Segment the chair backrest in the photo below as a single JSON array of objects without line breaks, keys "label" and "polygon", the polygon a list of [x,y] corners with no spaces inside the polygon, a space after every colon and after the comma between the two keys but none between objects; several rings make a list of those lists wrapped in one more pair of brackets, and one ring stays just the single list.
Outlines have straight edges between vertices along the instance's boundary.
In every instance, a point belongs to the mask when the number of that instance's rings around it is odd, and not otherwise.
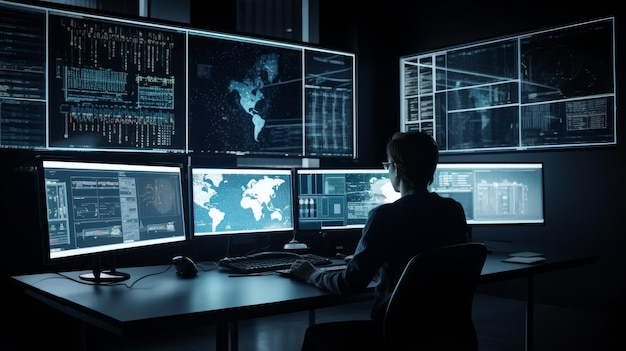
[{"label": "chair backrest", "polygon": [[473,298],[487,253],[486,245],[479,243],[465,243],[443,247],[418,254],[409,261],[391,296],[385,315],[383,330],[385,341],[391,348],[400,347],[404,349],[449,350],[478,350],[477,336],[472,317]]}]

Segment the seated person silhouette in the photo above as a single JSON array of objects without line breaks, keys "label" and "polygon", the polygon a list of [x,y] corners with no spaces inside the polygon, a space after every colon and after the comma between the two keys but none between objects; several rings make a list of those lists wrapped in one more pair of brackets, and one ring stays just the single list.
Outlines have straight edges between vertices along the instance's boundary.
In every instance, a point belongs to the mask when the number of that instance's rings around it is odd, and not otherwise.
[{"label": "seated person silhouette", "polygon": [[371,320],[324,323],[309,326],[305,333],[302,350],[312,350],[357,349],[361,347],[375,349],[382,340],[382,321],[388,300],[408,261],[417,254],[427,250],[468,241],[466,217],[462,205],[451,198],[444,198],[428,190],[438,162],[439,152],[433,137],[421,132],[396,132],[386,145],[387,161],[381,164],[388,170],[391,183],[401,196],[395,202],[381,205],[371,210],[354,253],[345,270],[330,272],[325,272],[302,260],[296,261],[290,268],[291,277],[304,281],[337,294],[351,295],[363,292],[375,276],[379,281],[375,289]]}]

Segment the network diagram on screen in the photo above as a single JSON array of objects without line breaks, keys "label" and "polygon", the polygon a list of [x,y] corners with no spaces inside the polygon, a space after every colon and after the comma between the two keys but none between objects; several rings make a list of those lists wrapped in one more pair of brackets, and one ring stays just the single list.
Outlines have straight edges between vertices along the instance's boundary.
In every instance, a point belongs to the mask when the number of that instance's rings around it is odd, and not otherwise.
[{"label": "network diagram on screen", "polygon": [[252,233],[290,231],[294,231],[293,212],[293,186],[291,170],[278,169],[210,168],[192,167],[193,228],[194,236],[241,233]]},{"label": "network diagram on screen", "polygon": [[320,48],[139,21],[121,19],[0,1],[0,74],[3,83],[0,104],[0,148],[11,148],[45,150],[151,152],[311,157],[356,158],[355,54]]},{"label": "network diagram on screen", "polygon": [[447,48],[431,52],[402,57],[400,61],[401,99],[401,127],[402,131],[419,130],[428,133],[435,138],[442,152],[465,152],[616,145],[615,52],[614,17],[504,38]]}]

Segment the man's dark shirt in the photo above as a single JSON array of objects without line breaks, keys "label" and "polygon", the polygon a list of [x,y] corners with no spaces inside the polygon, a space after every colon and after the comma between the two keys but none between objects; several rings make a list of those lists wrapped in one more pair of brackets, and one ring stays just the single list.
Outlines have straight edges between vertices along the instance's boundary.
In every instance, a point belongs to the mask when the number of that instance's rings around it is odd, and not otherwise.
[{"label": "man's dark shirt", "polygon": [[345,271],[327,272],[318,271],[310,277],[310,281],[316,286],[338,294],[348,295],[363,292],[376,275],[379,281],[375,289],[375,299],[372,311],[372,319],[380,321],[384,313],[389,298],[405,266],[413,256],[423,251],[443,246],[467,242],[467,226],[464,210],[458,202],[449,198],[444,198],[435,193],[423,192],[406,195],[392,203],[381,205],[371,211],[354,254]]}]

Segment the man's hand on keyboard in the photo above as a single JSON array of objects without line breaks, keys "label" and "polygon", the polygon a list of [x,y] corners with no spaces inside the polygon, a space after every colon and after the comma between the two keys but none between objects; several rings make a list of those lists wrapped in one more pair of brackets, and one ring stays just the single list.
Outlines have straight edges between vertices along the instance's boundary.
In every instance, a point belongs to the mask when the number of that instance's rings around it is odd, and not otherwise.
[{"label": "man's hand on keyboard", "polygon": [[289,271],[290,275],[297,279],[308,282],[310,277],[316,270],[315,266],[314,266],[308,261],[303,259],[299,259],[292,264]]}]

